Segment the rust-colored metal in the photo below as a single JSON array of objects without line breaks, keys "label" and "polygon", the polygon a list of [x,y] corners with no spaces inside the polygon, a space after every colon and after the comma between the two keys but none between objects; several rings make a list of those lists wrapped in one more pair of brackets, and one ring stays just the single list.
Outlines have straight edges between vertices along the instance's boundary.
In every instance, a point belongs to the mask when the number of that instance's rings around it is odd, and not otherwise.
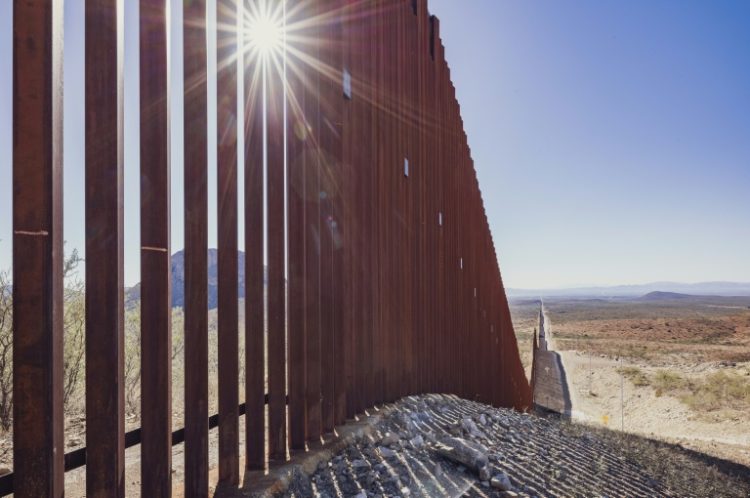
[{"label": "rust-colored metal", "polygon": [[[359,412],[412,393],[449,392],[492,404],[527,409],[533,400],[520,360],[496,253],[436,18],[428,14],[427,0],[287,0],[289,47],[286,61],[238,48],[238,8],[243,19],[259,13],[261,0],[217,0],[217,91],[219,306],[219,415],[208,418],[207,105],[206,0],[193,0],[184,7],[185,251],[185,429],[176,431],[173,441],[186,440],[186,495],[208,496],[208,426],[219,425],[219,478],[225,486],[239,483],[238,415],[246,413],[246,468],[263,470],[267,460],[285,462],[288,448],[299,451]],[[62,496],[62,304],[61,67],[62,1],[27,0],[14,3],[14,469],[15,494],[19,496]],[[88,495],[123,496],[124,448],[134,443],[123,427],[122,24],[116,15],[122,0],[86,0],[87,427],[87,449],[70,457],[81,465],[88,460]],[[142,391],[142,495],[154,497],[171,495],[171,392],[170,199],[166,0],[140,0]],[[245,125],[245,406],[238,401],[237,52],[243,59]],[[264,250],[268,257],[267,305],[265,295]],[[0,493],[8,491],[8,477],[0,478]]]},{"label": "rust-colored metal", "polygon": [[14,2],[13,65],[14,69],[13,88],[13,278],[13,448],[15,479],[15,496],[28,498],[40,496],[63,497],[63,412],[62,389],[63,363],[63,306],[62,139],[62,91],[63,1],[38,0]]},{"label": "rust-colored metal", "polygon": [[324,225],[330,245],[331,287],[331,330],[329,334],[331,353],[328,359],[331,368],[327,376],[330,386],[323,393],[323,403],[327,407],[323,414],[324,427],[330,431],[337,425],[344,423],[346,416],[346,387],[344,342],[344,276],[346,272],[345,250],[346,222],[346,207],[344,195],[346,166],[344,162],[344,143],[343,127],[345,108],[349,98],[345,93],[344,83],[345,75],[350,83],[351,73],[345,67],[345,52],[343,48],[345,3],[340,0],[329,1],[330,6],[337,14],[331,21],[324,62],[335,69],[328,91],[327,133],[326,138],[329,168],[327,189],[328,195],[327,214]]},{"label": "rust-colored metal", "polygon": [[207,176],[208,170],[207,137],[208,133],[207,124],[208,110],[207,103],[206,0],[195,0],[185,4],[183,15],[184,115],[184,169],[185,285],[185,392],[185,497],[200,498],[208,496],[208,300],[207,292],[208,276],[207,251],[208,244],[207,221]]},{"label": "rust-colored metal", "polygon": [[118,18],[118,0],[87,0],[85,7],[85,81],[86,115],[85,187],[86,245],[86,370],[85,374],[87,463],[86,494],[92,497],[124,496],[124,319],[123,284],[123,31],[117,27],[123,20]]},{"label": "rust-colored metal", "polygon": [[[319,125],[320,155],[320,260],[321,264],[320,289],[321,327],[320,331],[321,367],[321,423],[323,433],[333,432],[335,417],[335,389],[336,353],[335,338],[340,322],[338,315],[341,300],[340,271],[341,259],[340,253],[341,239],[339,220],[339,199],[341,187],[342,139],[342,109],[344,98],[342,87],[341,17],[334,15],[321,26],[319,39],[321,43],[319,55],[321,67],[330,68],[320,79],[319,93],[320,107]],[[338,13],[338,0],[322,1],[324,11]]]},{"label": "rust-colored metal", "polygon": [[[343,279],[343,289],[341,345],[341,368],[335,381],[343,391],[344,395],[342,399],[337,399],[336,409],[338,421],[343,421],[355,415],[354,400],[356,392],[353,387],[353,364],[354,317],[356,309],[354,302],[354,293],[357,287],[352,275],[356,266],[356,255],[353,245],[353,235],[357,228],[352,206],[355,196],[353,190],[355,170],[353,156],[357,146],[349,125],[344,131],[342,139],[342,149],[343,157],[341,202],[343,207],[342,217],[343,231],[343,243],[342,260],[343,270],[349,278]],[[354,123],[355,112],[361,98],[360,87],[363,78],[357,71],[355,64],[357,55],[351,42],[342,45],[342,72],[346,71],[351,79],[351,95],[345,98],[341,116],[345,123]],[[348,3],[343,7],[342,16],[347,20],[343,26],[343,38],[350,40],[354,35],[354,24],[352,20],[357,18],[359,4]]]},{"label": "rust-colored metal", "polygon": [[170,184],[167,55],[168,50],[167,7],[165,0],[140,0],[140,100],[141,238],[141,405],[142,430],[141,459],[141,492],[142,496],[171,497],[171,288],[170,265]]},{"label": "rust-colored metal", "polygon": [[[305,155],[309,133],[309,128],[304,111],[306,88],[305,72],[290,70],[287,74],[287,137],[288,187],[287,202],[288,224],[288,311],[287,315],[289,354],[289,445],[292,450],[304,450],[307,436],[306,373],[305,296],[305,204],[306,200],[305,175]],[[287,3],[288,15],[287,24],[302,23],[307,16],[306,3],[297,1]],[[289,52],[288,58],[295,67],[303,67],[305,53],[301,56]]]},{"label": "rust-colored metal", "polygon": [[238,8],[236,0],[219,0],[216,5],[217,33],[217,152],[218,250],[218,350],[219,406],[219,482],[228,485],[239,484],[238,345],[238,316],[237,183],[237,69],[236,58],[238,46]]},{"label": "rust-colored metal", "polygon": [[[246,54],[243,61],[244,73],[244,100],[245,122],[244,128],[245,162],[245,197],[244,202],[245,224],[245,249],[246,253],[245,268],[245,334],[246,362],[245,366],[246,430],[246,469],[259,470],[265,468],[265,442],[266,438],[265,419],[266,414],[265,395],[266,391],[265,376],[265,348],[264,344],[265,328],[264,302],[265,282],[264,248],[263,147],[263,73],[260,61]],[[245,12],[251,12],[258,8],[258,0],[244,0]]]},{"label": "rust-colored metal", "polygon": [[269,458],[277,462],[286,460],[287,446],[286,384],[286,348],[285,271],[285,206],[284,95],[283,66],[274,62],[270,56],[266,67],[267,145],[267,207],[268,301],[267,307],[268,311],[268,391],[269,395],[268,440]]},{"label": "rust-colored metal", "polygon": [[[322,75],[310,65],[319,59],[321,26],[315,22],[307,31],[310,43],[304,48],[311,62],[302,66],[305,82],[302,94],[303,103],[302,107],[306,125],[303,180],[305,192],[304,218],[304,266],[305,278],[304,301],[304,315],[306,346],[306,384],[307,438],[312,444],[320,443],[322,431],[321,378],[320,287],[321,283],[320,218],[320,89]],[[322,10],[320,2],[312,2],[307,13],[313,18],[318,18]]]}]

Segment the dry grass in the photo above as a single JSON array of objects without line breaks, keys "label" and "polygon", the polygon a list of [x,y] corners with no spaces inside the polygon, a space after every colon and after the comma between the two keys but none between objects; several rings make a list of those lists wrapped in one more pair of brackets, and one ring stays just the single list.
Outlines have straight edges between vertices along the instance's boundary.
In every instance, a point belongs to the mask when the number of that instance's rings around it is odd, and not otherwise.
[{"label": "dry grass", "polygon": [[657,397],[668,395],[678,399],[697,412],[715,411],[723,409],[742,411],[750,410],[750,378],[730,372],[719,371],[700,377],[690,378],[668,370],[659,370],[650,376],[637,367],[629,366],[616,369],[621,374],[636,386],[641,387],[651,386],[654,390]]},{"label": "dry grass", "polygon": [[698,411],[716,411],[722,409],[726,409],[742,411],[750,410],[750,381],[745,377],[736,374],[719,371],[698,379],[687,379],[671,372],[661,371],[656,374],[654,381],[654,386],[657,396],[667,393],[679,399],[693,410]]},{"label": "dry grass", "polygon": [[660,396],[665,392],[672,393],[676,391],[685,389],[689,384],[686,380],[676,373],[664,370],[659,370],[653,377],[652,383],[656,393],[656,397]]},{"label": "dry grass", "polygon": [[578,437],[586,437],[593,436],[618,448],[623,458],[635,463],[647,471],[650,476],[668,487],[678,496],[717,497],[750,497],[750,469],[739,464],[707,455],[676,445],[622,432],[565,422],[561,427],[563,433]]},{"label": "dry grass", "polygon": [[651,381],[647,375],[643,371],[636,367],[623,367],[617,369],[618,373],[622,374],[626,378],[632,382],[635,386],[642,387],[649,386],[651,383]]}]

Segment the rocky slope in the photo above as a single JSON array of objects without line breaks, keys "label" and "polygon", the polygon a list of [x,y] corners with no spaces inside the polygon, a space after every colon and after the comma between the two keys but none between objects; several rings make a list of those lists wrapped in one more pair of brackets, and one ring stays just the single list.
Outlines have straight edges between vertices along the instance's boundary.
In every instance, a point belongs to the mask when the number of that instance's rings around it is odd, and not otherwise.
[{"label": "rocky slope", "polygon": [[407,398],[387,408],[371,435],[362,438],[320,466],[312,476],[299,475],[285,496],[355,497],[359,498],[405,496],[681,496],[748,496],[750,492],[750,469],[675,446],[629,435],[594,429],[550,418],[500,409],[450,396],[427,395]]}]

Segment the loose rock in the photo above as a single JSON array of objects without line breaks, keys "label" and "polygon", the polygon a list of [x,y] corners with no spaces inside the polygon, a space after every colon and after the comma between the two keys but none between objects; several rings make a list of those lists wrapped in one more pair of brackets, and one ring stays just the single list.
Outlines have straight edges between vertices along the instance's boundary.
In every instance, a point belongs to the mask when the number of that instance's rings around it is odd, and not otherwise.
[{"label": "loose rock", "polygon": [[513,487],[509,478],[506,474],[501,472],[492,477],[490,484],[493,488],[498,489],[504,491],[512,491]]},{"label": "loose rock", "polygon": [[399,442],[400,439],[398,435],[390,432],[387,432],[384,436],[381,441],[381,445],[384,446],[390,446]]},{"label": "loose rock", "polygon": [[383,458],[391,458],[396,456],[397,454],[396,452],[387,447],[382,446],[378,448],[378,450]]},{"label": "loose rock", "polygon": [[410,440],[410,443],[413,448],[417,450],[420,450],[424,448],[425,444],[423,437],[419,435]]},{"label": "loose rock", "polygon": [[478,470],[479,479],[482,481],[486,481],[490,479],[491,475],[491,470],[488,464]]},{"label": "loose rock", "polygon": [[461,464],[474,471],[477,472],[488,464],[487,452],[487,448],[480,444],[460,438],[451,437],[441,439],[435,449],[438,454],[448,459]]},{"label": "loose rock", "polygon": [[462,429],[467,433],[473,437],[477,437],[482,436],[476,424],[472,419],[467,417],[462,420],[461,425]]}]

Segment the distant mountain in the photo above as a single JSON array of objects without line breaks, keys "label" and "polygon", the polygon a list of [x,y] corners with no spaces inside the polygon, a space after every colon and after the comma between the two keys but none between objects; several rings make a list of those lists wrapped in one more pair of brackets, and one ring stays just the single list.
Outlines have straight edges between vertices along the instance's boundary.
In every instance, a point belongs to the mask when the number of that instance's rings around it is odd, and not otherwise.
[{"label": "distant mountain", "polygon": [[640,300],[651,301],[675,300],[684,299],[690,299],[696,297],[692,295],[672,292],[653,291],[641,297]]},{"label": "distant mountain", "polygon": [[654,292],[674,293],[704,296],[750,296],[750,283],[723,282],[680,283],[674,282],[656,282],[644,284],[603,287],[589,287],[546,289],[518,289],[510,288],[506,289],[508,296],[516,298],[546,296],[552,297],[639,297]]},{"label": "distant mountain", "polygon": [[[180,251],[172,255],[171,260],[172,294],[172,307],[185,307],[185,264],[184,251]],[[218,249],[208,249],[208,309],[215,309],[218,305]],[[238,292],[239,298],[245,298],[245,253],[238,250]],[[139,303],[141,285],[140,283],[126,290],[125,304],[126,308],[131,308]],[[267,283],[267,269],[266,267],[264,283]]]}]

